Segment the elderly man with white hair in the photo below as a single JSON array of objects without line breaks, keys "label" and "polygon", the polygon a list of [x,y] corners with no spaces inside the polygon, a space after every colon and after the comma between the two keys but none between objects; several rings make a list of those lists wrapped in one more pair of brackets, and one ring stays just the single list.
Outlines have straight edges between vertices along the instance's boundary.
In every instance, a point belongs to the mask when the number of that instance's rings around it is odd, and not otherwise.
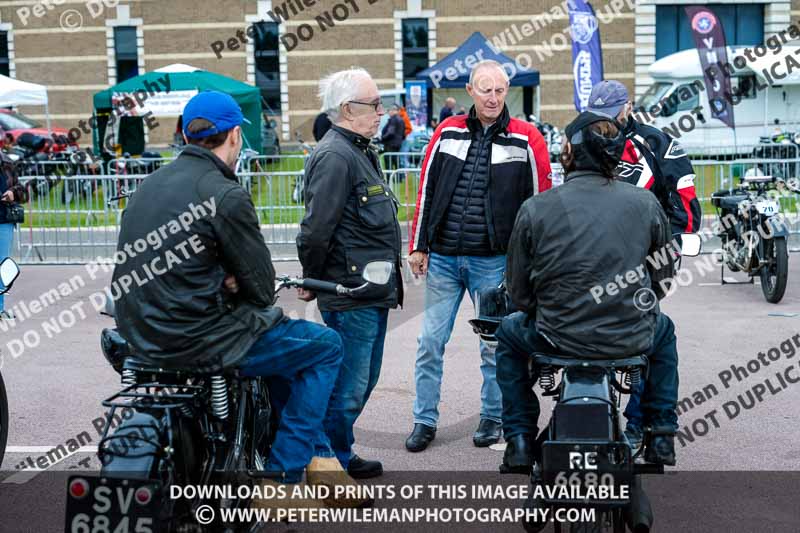
[{"label": "elderly man with white hair", "polygon": [[[415,276],[427,274],[424,317],[416,359],[415,376],[414,430],[404,444],[410,452],[421,452],[434,440],[439,416],[439,404],[445,346],[449,339],[465,290],[473,299],[477,293],[496,287],[502,282],[506,264],[506,252],[517,212],[526,199],[551,187],[549,155],[544,140],[536,128],[527,122],[510,117],[505,102],[509,87],[509,77],[497,61],[485,60],[475,65],[466,88],[474,103],[468,115],[450,116],[438,126],[430,142],[422,165],[417,204],[412,230],[408,261]],[[499,441],[501,434],[502,399],[496,378],[496,365],[494,351],[482,342],[480,348],[482,376],[480,421],[472,440],[476,447],[487,447]]]},{"label": "elderly man with white hair", "polygon": [[[377,132],[384,110],[376,84],[364,69],[352,68],[325,77],[320,84],[322,107],[333,123],[331,129],[318,144],[306,166],[305,181],[305,215],[296,241],[304,276],[355,287],[362,284],[362,272],[367,263],[378,260],[391,261],[395,266],[391,282],[355,299],[299,291],[300,298],[309,302],[316,297],[324,322],[341,335],[344,345],[344,358],[328,407],[324,425],[334,453],[353,478],[366,478],[382,475],[381,462],[361,459],[352,452],[354,424],[367,402],[380,374],[389,309],[402,305],[403,292],[400,261],[401,237],[397,214],[399,203],[384,180],[376,151],[370,142]],[[317,454],[324,455],[324,446]]]}]

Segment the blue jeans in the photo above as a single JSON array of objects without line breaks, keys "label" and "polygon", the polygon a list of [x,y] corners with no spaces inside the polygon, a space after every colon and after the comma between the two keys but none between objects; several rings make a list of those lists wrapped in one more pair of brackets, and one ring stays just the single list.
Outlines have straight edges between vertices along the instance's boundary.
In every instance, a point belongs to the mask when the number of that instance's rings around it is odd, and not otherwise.
[{"label": "blue jeans", "polygon": [[[506,440],[518,434],[527,434],[535,437],[538,431],[537,424],[540,411],[539,403],[533,388],[537,375],[536,369],[530,374],[528,370],[529,357],[533,352],[540,351],[553,353],[553,349],[539,336],[532,321],[525,325],[526,315],[520,311],[505,318],[497,331],[498,344],[497,351],[497,378],[503,397],[503,427]],[[641,403],[645,422],[655,425],[664,425],[675,416],[677,401],[677,359],[663,358],[651,349],[648,354],[650,363],[645,390]],[[661,313],[657,322],[655,338],[668,342],[670,335],[674,339],[671,320]]]},{"label": "blue jeans", "polygon": [[[321,311],[322,316],[328,326],[339,333],[343,341],[344,355],[323,424],[330,445],[344,468],[347,469],[351,457],[354,440],[353,428],[379,378],[382,363],[389,310],[385,308],[370,307],[345,311]],[[322,443],[318,446],[319,454],[324,451],[326,443]]]},{"label": "blue jeans", "polygon": [[[11,255],[11,249],[12,245],[14,224],[8,223],[0,223],[0,261]],[[4,295],[0,295],[0,311],[4,310]]]},{"label": "blue jeans", "polygon": [[[507,258],[503,255],[485,257],[475,256],[446,256],[431,252],[429,256],[422,331],[418,339],[418,351],[416,356],[415,375],[416,396],[414,406],[414,422],[433,427],[437,426],[439,415],[438,408],[443,370],[443,362],[445,347],[450,338],[459,308],[466,290],[474,301],[475,294],[500,285],[504,275]],[[494,350],[480,341],[482,383],[480,417],[501,423],[502,412],[500,391],[496,379],[496,366]]]},{"label": "blue jeans", "polygon": [[[675,432],[678,428],[676,409],[679,383],[677,341],[674,330],[674,325],[670,318],[662,312],[658,317],[653,345],[647,354],[650,361],[650,377],[641,383],[640,387],[631,394],[624,413],[628,428],[641,430],[645,417],[649,420],[650,424],[673,429]],[[671,404],[671,408],[665,408],[663,416],[654,416],[651,412],[648,417],[643,406],[646,402],[644,397],[648,397],[647,402],[655,402],[666,406]],[[658,368],[664,366],[663,372]],[[653,376],[655,367],[655,373],[658,379]]]},{"label": "blue jeans", "polygon": [[261,336],[251,348],[239,366],[244,376],[275,376],[290,380],[291,393],[283,410],[279,425],[265,469],[270,472],[283,473],[283,482],[295,483],[300,481],[304,469],[314,455],[314,443],[325,441],[322,422],[342,359],[342,340],[336,332],[321,325],[303,320],[285,320]]}]

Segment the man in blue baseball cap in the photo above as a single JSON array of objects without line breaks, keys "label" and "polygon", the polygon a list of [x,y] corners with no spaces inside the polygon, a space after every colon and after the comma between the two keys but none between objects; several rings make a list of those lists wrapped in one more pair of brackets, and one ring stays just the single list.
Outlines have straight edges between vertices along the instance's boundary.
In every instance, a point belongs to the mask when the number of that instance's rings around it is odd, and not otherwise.
[{"label": "man in blue baseball cap", "polygon": [[[285,483],[297,483],[315,454],[314,443],[326,440],[322,422],[342,359],[342,340],[337,332],[309,321],[288,319],[275,304],[275,273],[251,197],[240,185],[233,169],[242,146],[242,112],[232,96],[215,91],[199,93],[188,102],[183,112],[183,134],[188,144],[177,159],[146,178],[132,197],[122,219],[117,251],[125,251],[112,276],[118,288],[126,278],[146,281],[132,283],[115,298],[118,328],[140,357],[160,367],[212,372],[235,366],[244,376],[278,376],[291,381],[291,390],[265,469]],[[297,506],[297,501],[283,500],[284,505]],[[327,503],[348,505],[338,500]]]},{"label": "man in blue baseball cap", "polygon": [[[617,173],[618,178],[653,192],[667,215],[673,236],[698,231],[702,220],[701,208],[696,196],[694,184],[695,175],[691,162],[678,142],[663,131],[635,120],[632,112],[633,106],[627,88],[620,81],[604,80],[593,86],[587,111],[614,119],[622,125],[627,141]],[[666,365],[673,371],[663,374],[669,376],[655,387],[642,381],[642,387],[631,395],[625,414],[628,421],[626,432],[633,443],[641,443],[643,436],[641,399],[643,395],[665,408],[669,407],[670,417],[659,420],[653,427],[653,434],[645,455],[646,460],[671,465],[675,465],[674,436],[677,426],[678,356],[673,321],[662,311],[658,316],[656,331],[650,352],[651,364]]]},{"label": "man in blue baseball cap", "polygon": [[182,114],[183,134],[187,143],[205,148],[214,152],[228,166],[233,170],[242,147],[242,136],[241,123],[251,123],[244,117],[238,104],[230,95],[216,91],[205,91],[194,96],[186,105]]}]

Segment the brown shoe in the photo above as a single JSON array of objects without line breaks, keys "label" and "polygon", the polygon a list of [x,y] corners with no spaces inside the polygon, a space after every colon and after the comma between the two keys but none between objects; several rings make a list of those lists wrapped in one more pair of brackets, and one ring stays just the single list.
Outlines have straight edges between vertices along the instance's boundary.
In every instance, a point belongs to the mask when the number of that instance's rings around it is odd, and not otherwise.
[{"label": "brown shoe", "polygon": [[[306,468],[308,485],[324,485],[330,489],[330,496],[324,499],[325,504],[330,507],[343,508],[360,508],[371,507],[374,503],[374,498],[362,497],[363,487],[357,482],[342,468],[341,464],[337,458],[314,457]],[[337,486],[339,488],[337,497]]]}]

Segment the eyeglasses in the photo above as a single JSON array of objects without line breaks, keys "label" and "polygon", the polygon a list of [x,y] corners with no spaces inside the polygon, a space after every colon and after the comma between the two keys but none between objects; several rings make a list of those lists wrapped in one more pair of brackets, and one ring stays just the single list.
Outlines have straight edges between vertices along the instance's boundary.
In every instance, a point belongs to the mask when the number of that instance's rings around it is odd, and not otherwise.
[{"label": "eyeglasses", "polygon": [[385,111],[385,109],[381,101],[375,102],[348,101],[350,102],[347,103],[353,103],[363,105],[370,106],[374,109],[372,110],[377,113],[379,109],[383,111]]}]

